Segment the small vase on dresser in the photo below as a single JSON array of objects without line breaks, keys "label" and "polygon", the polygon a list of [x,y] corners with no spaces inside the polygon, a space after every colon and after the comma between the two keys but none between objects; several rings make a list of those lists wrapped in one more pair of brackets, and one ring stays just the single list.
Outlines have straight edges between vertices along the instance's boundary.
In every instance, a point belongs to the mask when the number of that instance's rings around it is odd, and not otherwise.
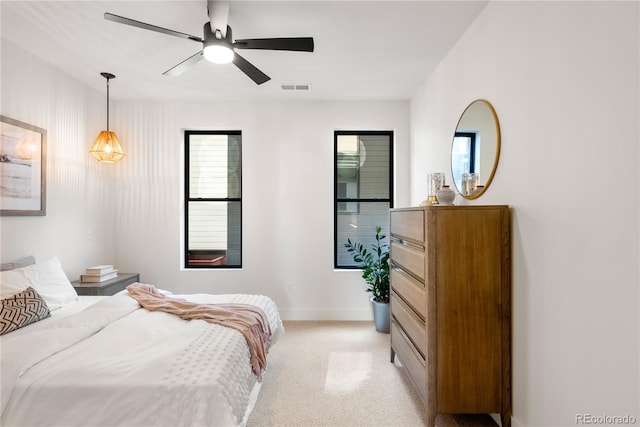
[{"label": "small vase on dresser", "polygon": [[436,194],[436,197],[439,205],[447,206],[452,205],[455,199],[455,192],[447,185],[443,185]]}]

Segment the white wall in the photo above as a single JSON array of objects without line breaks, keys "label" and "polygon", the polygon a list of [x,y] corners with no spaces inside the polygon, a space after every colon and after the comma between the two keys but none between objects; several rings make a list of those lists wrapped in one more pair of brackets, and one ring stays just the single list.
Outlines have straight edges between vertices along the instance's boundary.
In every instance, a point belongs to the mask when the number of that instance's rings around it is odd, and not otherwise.
[{"label": "white wall", "polygon": [[[118,173],[116,218],[118,222],[117,264],[121,270],[142,272],[142,280],[176,292],[257,292],[272,296],[287,319],[368,319],[372,316],[364,284],[358,271],[333,271],[333,132],[337,129],[364,130],[394,130],[396,139],[397,185],[396,198],[402,205],[408,202],[408,178],[409,102],[182,102],[120,101],[114,110],[120,139],[128,153]],[[243,268],[239,270],[181,270],[183,235],[183,129],[241,130],[243,139]],[[287,293],[287,284],[293,284],[294,293]]]},{"label": "white wall", "polygon": [[47,130],[46,216],[3,216],[0,221],[0,258],[6,262],[31,254],[39,261],[44,261],[53,256],[59,257],[67,274],[72,280],[77,279],[85,267],[102,262],[115,262],[115,242],[113,210],[114,204],[113,191],[114,165],[99,164],[88,152],[95,138],[106,124],[106,95],[92,90],[2,38],[1,53],[1,114],[6,116]]},{"label": "white wall", "polygon": [[639,362],[639,137],[639,2],[491,2],[411,101],[411,203],[417,203],[426,197],[426,173],[440,171],[450,172],[449,147],[457,120],[468,103],[477,98],[486,98],[494,105],[501,122],[502,150],[498,169],[490,188],[475,204],[508,204],[512,206],[513,336],[513,413],[515,426],[576,426],[576,414],[587,413],[597,416],[633,415],[640,423]]}]

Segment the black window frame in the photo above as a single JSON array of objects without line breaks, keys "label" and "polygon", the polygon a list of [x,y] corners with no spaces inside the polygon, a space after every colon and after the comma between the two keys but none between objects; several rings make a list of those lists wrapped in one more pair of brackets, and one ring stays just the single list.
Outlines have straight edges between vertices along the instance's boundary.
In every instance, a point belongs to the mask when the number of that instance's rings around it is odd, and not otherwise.
[{"label": "black window frame", "polygon": [[[338,215],[339,217],[338,207],[339,203],[348,202],[357,202],[359,207],[361,203],[373,203],[388,202],[390,210],[394,205],[394,131],[377,131],[365,130],[357,131],[351,130],[347,131],[343,130],[336,130],[334,133],[334,157],[333,161],[334,177],[334,255],[334,269],[338,270],[354,270],[360,268],[356,266],[344,265],[338,265]],[[338,198],[338,135],[364,135],[377,136],[384,135],[389,137],[389,198],[359,198],[355,199],[345,198]],[[387,245],[389,242],[389,236],[387,236]]]},{"label": "black window frame", "polygon": [[[241,269],[243,257],[243,209],[242,196],[243,190],[242,175],[242,132],[239,130],[184,130],[185,160],[185,164],[184,211],[185,215],[184,220],[184,251],[183,255],[184,269]],[[203,253],[208,251],[189,251],[189,206],[190,202],[238,202],[240,205],[240,263],[231,265],[190,265],[190,253],[196,252]],[[240,165],[241,169],[240,178],[240,197],[212,198],[190,198],[190,139],[191,135],[235,135],[240,137]]]}]

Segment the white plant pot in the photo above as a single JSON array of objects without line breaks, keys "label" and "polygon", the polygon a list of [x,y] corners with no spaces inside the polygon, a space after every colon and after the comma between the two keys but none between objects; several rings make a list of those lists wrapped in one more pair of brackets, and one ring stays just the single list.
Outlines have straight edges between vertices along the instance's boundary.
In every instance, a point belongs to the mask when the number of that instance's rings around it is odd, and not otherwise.
[{"label": "white plant pot", "polygon": [[380,303],[375,301],[371,297],[372,309],[373,307],[374,321],[376,331],[384,333],[390,333],[390,303]]}]

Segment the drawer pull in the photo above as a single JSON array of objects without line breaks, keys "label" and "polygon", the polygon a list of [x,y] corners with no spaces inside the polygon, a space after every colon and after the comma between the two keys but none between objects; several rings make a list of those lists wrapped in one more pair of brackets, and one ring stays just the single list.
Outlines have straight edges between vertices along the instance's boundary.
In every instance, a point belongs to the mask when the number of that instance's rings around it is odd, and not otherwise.
[{"label": "drawer pull", "polygon": [[411,242],[395,237],[391,237],[391,241],[401,245],[404,246],[411,247],[420,250],[424,250],[424,246],[416,243]]}]

